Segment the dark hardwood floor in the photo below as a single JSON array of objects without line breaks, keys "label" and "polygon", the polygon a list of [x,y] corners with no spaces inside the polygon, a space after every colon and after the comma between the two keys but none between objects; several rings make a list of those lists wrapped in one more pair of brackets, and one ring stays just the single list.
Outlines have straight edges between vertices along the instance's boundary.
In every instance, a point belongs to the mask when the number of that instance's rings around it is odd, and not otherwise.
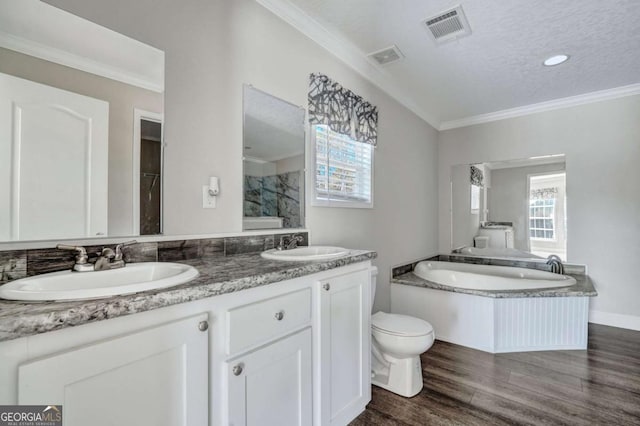
[{"label": "dark hardwood floor", "polygon": [[432,348],[421,356],[425,388],[414,398],[403,398],[373,385],[371,404],[351,425],[537,425],[640,425],[640,332],[590,324],[588,351],[555,351],[500,354],[495,355],[436,340]]}]

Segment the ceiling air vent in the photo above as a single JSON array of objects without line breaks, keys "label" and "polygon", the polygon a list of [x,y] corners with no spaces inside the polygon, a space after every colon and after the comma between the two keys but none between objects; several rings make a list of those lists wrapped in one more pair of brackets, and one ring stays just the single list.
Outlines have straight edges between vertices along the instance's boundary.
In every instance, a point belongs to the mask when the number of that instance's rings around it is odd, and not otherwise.
[{"label": "ceiling air vent", "polygon": [[458,6],[454,8],[443,12],[436,16],[430,17],[423,21],[427,28],[429,33],[437,43],[441,43],[463,37],[472,33],[461,6]]},{"label": "ceiling air vent", "polygon": [[385,65],[399,60],[404,57],[400,50],[394,45],[389,47],[369,54],[367,56],[373,59],[380,65]]}]

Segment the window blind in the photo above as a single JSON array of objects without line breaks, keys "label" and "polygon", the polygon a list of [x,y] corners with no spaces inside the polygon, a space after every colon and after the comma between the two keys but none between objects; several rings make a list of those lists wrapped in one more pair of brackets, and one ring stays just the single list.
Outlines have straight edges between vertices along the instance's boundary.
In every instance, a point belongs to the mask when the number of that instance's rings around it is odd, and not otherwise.
[{"label": "window blind", "polygon": [[373,146],[369,144],[355,141],[345,135],[332,131],[325,125],[314,125],[316,165],[315,194],[316,199],[329,201],[367,203],[372,203],[372,166]]}]

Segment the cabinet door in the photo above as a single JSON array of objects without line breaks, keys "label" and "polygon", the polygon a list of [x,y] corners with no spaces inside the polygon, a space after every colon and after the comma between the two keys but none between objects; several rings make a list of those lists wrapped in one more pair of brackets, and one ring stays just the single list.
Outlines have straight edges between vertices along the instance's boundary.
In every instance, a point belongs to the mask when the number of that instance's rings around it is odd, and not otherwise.
[{"label": "cabinet door", "polygon": [[320,307],[319,328],[319,382],[316,388],[319,392],[320,399],[316,401],[320,406],[318,423],[322,425],[343,425],[348,423],[362,411],[371,398],[370,371],[370,274],[368,269],[335,277],[321,281],[318,286]]},{"label": "cabinet door", "polygon": [[139,426],[178,425],[203,426],[208,423],[208,333],[202,322],[207,320],[207,314],[202,314],[124,336],[99,342],[24,364],[19,367],[19,404],[47,405],[52,404],[63,405],[64,426],[134,425]]},{"label": "cabinet door", "polygon": [[282,339],[228,362],[227,367],[229,396],[228,407],[228,424],[234,426],[283,425],[309,425],[312,421],[312,397],[311,328],[306,329]]}]

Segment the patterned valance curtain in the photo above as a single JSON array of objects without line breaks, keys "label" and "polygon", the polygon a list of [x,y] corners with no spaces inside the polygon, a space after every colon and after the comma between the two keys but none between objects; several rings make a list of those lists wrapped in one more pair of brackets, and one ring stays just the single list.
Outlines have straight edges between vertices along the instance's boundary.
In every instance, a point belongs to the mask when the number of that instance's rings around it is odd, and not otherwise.
[{"label": "patterned valance curtain", "polygon": [[535,200],[542,199],[551,199],[556,198],[559,190],[558,187],[549,187],[536,189],[530,191],[530,198]]},{"label": "patterned valance curtain", "polygon": [[313,73],[310,77],[308,100],[309,123],[326,125],[333,131],[349,136],[351,139],[377,146],[377,130],[378,114],[377,107],[371,104],[323,74]]},{"label": "patterned valance curtain", "polygon": [[484,178],[482,170],[472,165],[470,167],[470,181],[471,185],[474,185],[479,187],[483,187],[483,182]]}]

